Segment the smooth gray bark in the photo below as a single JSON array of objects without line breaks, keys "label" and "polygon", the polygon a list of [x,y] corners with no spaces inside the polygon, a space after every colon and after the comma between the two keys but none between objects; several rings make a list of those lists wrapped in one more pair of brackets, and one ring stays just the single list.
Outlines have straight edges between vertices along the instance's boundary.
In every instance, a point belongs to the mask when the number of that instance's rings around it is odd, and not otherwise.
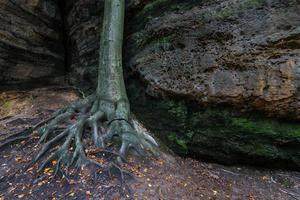
[{"label": "smooth gray bark", "polygon": [[97,95],[99,95],[99,98],[103,98],[111,100],[116,102],[122,99],[127,100],[127,96],[124,82],[122,66],[122,48],[123,40],[124,20],[125,4],[125,0],[105,0],[105,6],[102,32],[100,46],[101,50],[100,51],[99,65],[98,74],[98,80]]}]

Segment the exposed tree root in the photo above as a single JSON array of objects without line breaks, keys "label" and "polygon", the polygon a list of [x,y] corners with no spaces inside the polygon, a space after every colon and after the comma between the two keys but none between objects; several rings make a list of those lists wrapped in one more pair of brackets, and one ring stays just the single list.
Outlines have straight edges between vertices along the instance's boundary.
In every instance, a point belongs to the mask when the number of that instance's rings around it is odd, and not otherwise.
[{"label": "exposed tree root", "polygon": [[[130,189],[125,181],[125,177],[134,177],[130,173],[124,170],[119,166],[119,162],[126,161],[127,154],[131,149],[136,151],[139,155],[144,156],[151,154],[157,155],[156,141],[149,135],[141,131],[137,131],[132,120],[129,116],[129,103],[125,100],[121,100],[116,102],[99,98],[95,94],[68,106],[53,113],[51,117],[43,121],[32,127],[11,135],[0,141],[0,149],[8,145],[24,140],[31,141],[36,137],[34,130],[39,129],[40,138],[38,139],[41,146],[33,160],[24,167],[18,169],[18,173],[13,172],[1,178],[1,181],[11,178],[22,171],[27,169],[38,161],[39,163],[38,172],[40,172],[48,166],[53,166],[53,175],[62,175],[67,178],[68,174],[66,173],[71,166],[77,168],[89,165],[93,166],[92,171],[97,179],[101,176],[94,168],[107,172],[111,176],[117,176],[120,182],[118,187],[120,194],[130,194]],[[97,159],[92,159],[86,154],[85,147],[87,144],[94,145],[94,149],[91,153],[99,158],[107,160],[103,163],[97,162]],[[115,152],[113,145],[119,145],[119,152]]]},{"label": "exposed tree root", "polygon": [[[101,152],[106,152],[116,157],[119,162],[125,161],[128,153],[130,149],[135,150],[139,155],[144,156],[150,153],[156,154],[156,149],[157,143],[150,135],[136,131],[129,117],[129,105],[127,101],[123,100],[116,102],[95,97],[97,95],[92,95],[84,99],[79,101],[55,113],[51,121],[40,129],[41,136],[39,142],[44,143],[33,161],[34,163],[40,160],[43,161],[38,171],[42,170],[54,160],[56,161],[56,173],[71,166],[80,167],[88,164],[92,164],[102,168],[103,166],[95,161],[88,158],[85,152],[83,140],[84,134],[88,134],[96,148],[101,148]],[[112,143],[114,137],[118,138],[121,142],[119,153],[104,149],[108,144]],[[69,125],[63,131],[58,132],[63,124]],[[123,178],[123,173],[119,167],[113,163],[110,163],[120,171]],[[49,154],[49,156],[44,156]]]},{"label": "exposed tree root", "polygon": [[32,139],[32,135],[33,131],[38,129],[39,128],[44,125],[52,119],[54,118],[53,116],[49,118],[40,122],[32,127],[26,128],[26,129],[10,135],[9,136],[5,138],[0,140],[0,151],[3,148],[16,142],[22,141],[28,139]]}]

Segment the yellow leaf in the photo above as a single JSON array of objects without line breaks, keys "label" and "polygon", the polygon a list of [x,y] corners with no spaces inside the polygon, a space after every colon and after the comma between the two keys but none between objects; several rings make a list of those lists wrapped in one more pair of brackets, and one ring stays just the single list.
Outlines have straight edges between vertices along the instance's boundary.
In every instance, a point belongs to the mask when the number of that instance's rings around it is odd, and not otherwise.
[{"label": "yellow leaf", "polygon": [[22,198],[26,195],[23,194],[21,194],[17,196],[20,200]]},{"label": "yellow leaf", "polygon": [[218,194],[218,191],[214,190],[213,189],[213,194],[216,195]]},{"label": "yellow leaf", "polygon": [[74,194],[76,193],[72,192],[68,194],[70,195],[68,196],[74,197],[76,195]]},{"label": "yellow leaf", "polygon": [[46,173],[50,171],[52,169],[50,168],[45,168],[44,171]]},{"label": "yellow leaf", "polygon": [[58,161],[54,160],[51,162],[53,166],[57,164],[57,162]]},{"label": "yellow leaf", "polygon": [[17,157],[16,156],[15,161],[20,162],[22,159],[22,157]]}]

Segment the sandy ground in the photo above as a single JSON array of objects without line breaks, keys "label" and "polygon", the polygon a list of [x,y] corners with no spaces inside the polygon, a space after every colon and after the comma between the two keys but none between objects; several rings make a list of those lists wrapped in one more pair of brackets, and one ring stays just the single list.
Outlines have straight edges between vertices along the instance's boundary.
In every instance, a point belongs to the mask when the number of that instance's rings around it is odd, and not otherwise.
[{"label": "sandy ground", "polygon": [[[256,200],[260,199],[279,200],[300,200],[300,173],[291,171],[261,169],[242,166],[226,166],[198,161],[187,158],[181,158],[169,153],[161,153],[161,157],[143,160],[134,156],[129,156],[129,162],[121,167],[125,171],[130,172],[131,176],[125,175],[123,184],[120,178],[119,171],[109,171],[97,169],[88,166],[79,170],[70,170],[68,175],[62,176],[54,176],[54,170],[52,166],[47,167],[40,173],[36,173],[39,163],[26,167],[40,147],[37,143],[38,135],[36,134],[32,138],[1,149],[0,154],[0,200],[9,199],[127,199],[188,199],[241,199]],[[49,87],[23,91],[4,91],[0,93],[0,139],[6,137],[27,127],[37,123],[48,116],[53,111],[77,99],[75,92],[71,88],[57,87]],[[89,157],[103,163],[108,161],[95,154],[96,150],[90,147],[87,153]]]}]

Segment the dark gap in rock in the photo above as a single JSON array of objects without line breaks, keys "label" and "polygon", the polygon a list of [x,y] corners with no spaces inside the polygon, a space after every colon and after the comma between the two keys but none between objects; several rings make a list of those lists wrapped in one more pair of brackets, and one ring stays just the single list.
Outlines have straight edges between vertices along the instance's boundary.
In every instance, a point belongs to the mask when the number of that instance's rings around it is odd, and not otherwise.
[{"label": "dark gap in rock", "polygon": [[66,28],[66,1],[64,0],[59,0],[58,3],[58,5],[60,12],[62,24],[62,36],[64,51],[64,74],[65,80],[70,70],[69,54],[68,41],[68,34]]}]

